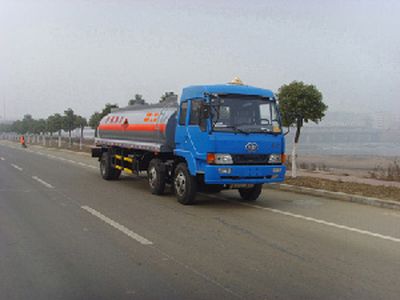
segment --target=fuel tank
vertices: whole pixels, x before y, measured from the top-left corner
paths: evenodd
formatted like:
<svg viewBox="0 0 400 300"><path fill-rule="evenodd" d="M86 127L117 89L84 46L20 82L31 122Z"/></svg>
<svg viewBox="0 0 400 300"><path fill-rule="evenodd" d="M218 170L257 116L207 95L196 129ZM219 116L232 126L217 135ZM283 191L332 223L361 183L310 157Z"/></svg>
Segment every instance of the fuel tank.
<svg viewBox="0 0 400 300"><path fill-rule="evenodd" d="M136 105L118 109L113 111L102 119L98 127L98 135L96 139L96 144L116 145L125 147L156 151L165 152L172 152L175 146L174 142L178 107L177 102L173 103L148 105Z"/></svg>

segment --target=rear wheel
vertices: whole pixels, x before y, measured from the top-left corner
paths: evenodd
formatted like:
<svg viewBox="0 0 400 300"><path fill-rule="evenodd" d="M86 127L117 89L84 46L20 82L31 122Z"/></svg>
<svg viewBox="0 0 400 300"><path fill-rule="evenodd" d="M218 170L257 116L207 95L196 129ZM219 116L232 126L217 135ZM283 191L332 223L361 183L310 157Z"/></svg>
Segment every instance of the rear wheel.
<svg viewBox="0 0 400 300"><path fill-rule="evenodd" d="M189 205L194 203L197 191L197 184L196 177L191 176L186 164L184 163L179 163L175 170L174 183L174 187L176 195L178 202L185 205Z"/></svg>
<svg viewBox="0 0 400 300"><path fill-rule="evenodd" d="M166 178L166 174L165 169L161 160L159 159L152 159L149 164L148 169L148 180L149 184L152 194L159 195L163 194L165 189Z"/></svg>
<svg viewBox="0 0 400 300"><path fill-rule="evenodd" d="M103 179L108 180L114 180L118 179L121 173L121 171L116 169L112 166L111 155L107 152L103 152L103 153L100 160L100 172Z"/></svg>
<svg viewBox="0 0 400 300"><path fill-rule="evenodd" d="M256 201L262 191L262 184L256 184L251 188L239 188L239 193L243 201Z"/></svg>

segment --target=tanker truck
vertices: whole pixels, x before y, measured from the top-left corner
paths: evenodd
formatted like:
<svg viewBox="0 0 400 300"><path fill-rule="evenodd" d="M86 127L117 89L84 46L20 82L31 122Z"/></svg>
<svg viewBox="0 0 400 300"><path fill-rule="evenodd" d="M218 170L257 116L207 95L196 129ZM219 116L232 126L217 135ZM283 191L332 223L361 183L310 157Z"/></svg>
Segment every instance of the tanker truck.
<svg viewBox="0 0 400 300"><path fill-rule="evenodd" d="M179 103L176 99L168 99L162 103L151 105L135 105L114 110L100 121L95 140L95 145L92 149L92 157L98 158L102 178L106 180L118 180L122 171L131 174L146 171L151 192L156 195L162 195L167 185L171 185L179 202L185 205L194 203L197 192L219 192L224 189L237 189L242 201L255 201L261 193L263 183L283 182L285 173L285 140L282 132L280 115L274 94L269 90L245 85L238 78L229 84L189 86L183 89Z"/></svg>

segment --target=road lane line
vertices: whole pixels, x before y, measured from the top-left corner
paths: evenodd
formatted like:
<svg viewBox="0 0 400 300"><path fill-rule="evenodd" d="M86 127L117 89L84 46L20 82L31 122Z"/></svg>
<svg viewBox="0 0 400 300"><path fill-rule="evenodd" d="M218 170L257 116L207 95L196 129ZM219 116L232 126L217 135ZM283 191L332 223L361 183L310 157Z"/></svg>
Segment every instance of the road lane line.
<svg viewBox="0 0 400 300"><path fill-rule="evenodd" d="M6 159L4 157L0 157L0 160L3 161Z"/></svg>
<svg viewBox="0 0 400 300"><path fill-rule="evenodd" d="M86 211L100 219L111 226L120 231L131 238L144 245L152 245L153 243L145 238L134 232L130 230L124 226L107 217L94 209L88 206L81 206L82 209Z"/></svg>
<svg viewBox="0 0 400 300"><path fill-rule="evenodd" d="M32 176L33 179L45 186L51 189L55 189L54 188L51 184L48 183L36 176Z"/></svg>
<svg viewBox="0 0 400 300"><path fill-rule="evenodd" d="M18 165L12 164L11 165L11 166L20 171L23 171L23 168L19 167Z"/></svg>
<svg viewBox="0 0 400 300"><path fill-rule="evenodd" d="M305 216L288 212L256 205L241 203L243 205L255 208L269 211L274 213L283 215L316 223L336 228L353 232L381 239L390 241L400 243L400 238L397 238L368 231L335 223L323 220Z"/></svg>
<svg viewBox="0 0 400 300"><path fill-rule="evenodd" d="M277 214L283 215L285 216L303 220L336 228L356 233L373 237L398 243L400 243L400 238L393 237L369 231L348 226L331 222L302 215L280 210L253 204L245 203L218 197L218 196L207 194L202 194L205 196L216 199L229 202L238 204L244 206L250 207L267 211Z"/></svg>

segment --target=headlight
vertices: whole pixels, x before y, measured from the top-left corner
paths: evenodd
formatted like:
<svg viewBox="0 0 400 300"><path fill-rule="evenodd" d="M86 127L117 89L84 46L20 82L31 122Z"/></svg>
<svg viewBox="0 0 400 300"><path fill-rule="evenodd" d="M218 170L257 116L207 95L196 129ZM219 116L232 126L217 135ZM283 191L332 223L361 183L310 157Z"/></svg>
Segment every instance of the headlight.
<svg viewBox="0 0 400 300"><path fill-rule="evenodd" d="M207 163L210 164L218 164L220 165L233 164L232 156L229 154L210 153L208 153L207 156Z"/></svg>
<svg viewBox="0 0 400 300"><path fill-rule="evenodd" d="M270 154L268 162L270 164L278 164L282 163L282 155L280 154Z"/></svg>

